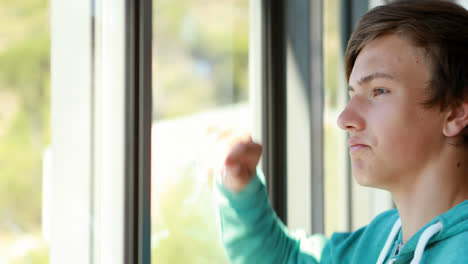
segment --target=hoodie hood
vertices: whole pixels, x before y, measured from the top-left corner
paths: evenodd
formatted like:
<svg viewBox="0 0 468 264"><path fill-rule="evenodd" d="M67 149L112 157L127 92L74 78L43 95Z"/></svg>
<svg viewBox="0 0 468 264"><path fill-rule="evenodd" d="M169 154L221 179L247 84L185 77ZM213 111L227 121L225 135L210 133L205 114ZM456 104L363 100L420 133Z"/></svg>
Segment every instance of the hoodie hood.
<svg viewBox="0 0 468 264"><path fill-rule="evenodd" d="M414 261L417 257L417 253L415 254L416 249L419 245L421 256L424 254L424 249L443 240L445 240L464 232L468 231L468 200L467 200L450 209L450 210L445 213L436 217L427 224L408 240L401 249L398 255L398 259L393 263L407 263L410 259L417 263L420 261ZM391 244L394 244L395 237L398 237L397 241L402 242L401 225L400 218L395 223L392 231L389 236L387 241L389 245L382 250L384 257L387 256Z"/></svg>

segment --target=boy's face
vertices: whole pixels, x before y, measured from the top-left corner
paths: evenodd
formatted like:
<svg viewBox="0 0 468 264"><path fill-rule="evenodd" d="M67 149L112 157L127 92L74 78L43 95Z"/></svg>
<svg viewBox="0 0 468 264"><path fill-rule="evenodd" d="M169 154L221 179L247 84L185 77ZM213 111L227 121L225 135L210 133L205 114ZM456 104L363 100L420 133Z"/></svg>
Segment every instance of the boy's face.
<svg viewBox="0 0 468 264"><path fill-rule="evenodd" d="M352 170L356 179L361 185L389 189L397 185L405 184L417 178L438 155L444 143L444 138L442 132L443 116L437 107L429 109L423 108L421 104L427 97L425 90L431 78L431 71L430 60L425 54L423 49L415 47L406 39L395 34L390 34L378 38L365 46L356 59L349 81L350 91L350 100L338 119L338 125L349 133L350 137L349 142Z"/></svg>

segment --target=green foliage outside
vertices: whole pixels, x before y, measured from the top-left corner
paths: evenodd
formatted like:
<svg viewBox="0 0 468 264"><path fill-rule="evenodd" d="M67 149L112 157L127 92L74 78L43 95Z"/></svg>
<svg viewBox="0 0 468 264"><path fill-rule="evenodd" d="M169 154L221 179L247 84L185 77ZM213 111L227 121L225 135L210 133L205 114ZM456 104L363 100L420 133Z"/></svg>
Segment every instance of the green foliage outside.
<svg viewBox="0 0 468 264"><path fill-rule="evenodd" d="M153 118L157 120L174 118L225 105L248 100L248 32L249 28L248 7L248 0L232 0L228 1L206 0L199 1L187 0L154 0L153 5L153 54L154 58L153 77Z"/></svg>
<svg viewBox="0 0 468 264"><path fill-rule="evenodd" d="M329 0L324 2L324 34L323 38L324 54L325 105L324 128L324 189L325 211L325 234L330 237L333 232L340 230L340 225L339 221L342 214L343 209L339 207L339 178L340 168L344 165L339 162L345 162L339 159L339 153L345 152L345 146L340 145L340 137L342 137L344 132L338 128L336 122L337 114L341 109L340 101L343 100L339 98L340 94L339 89L343 89L343 85L340 81L340 74L343 74L343 67L340 63L339 59L341 55L339 36L339 0Z"/></svg>
<svg viewBox="0 0 468 264"><path fill-rule="evenodd" d="M32 233L40 234L41 223L42 173L42 154L44 150L50 143L50 37L48 15L48 3L44 0L1 0L0 5L0 67L0 234L1 241L0 250L6 250L10 242ZM14 261L14 263L48 263L47 248L29 251L20 259Z"/></svg>
<svg viewBox="0 0 468 264"><path fill-rule="evenodd" d="M339 37L339 14L339 0L328 0L324 2L324 28L323 33L324 61L325 95L325 104L327 108L336 109L338 106L338 100L340 85L340 73L343 72L343 68L339 60L341 53Z"/></svg>

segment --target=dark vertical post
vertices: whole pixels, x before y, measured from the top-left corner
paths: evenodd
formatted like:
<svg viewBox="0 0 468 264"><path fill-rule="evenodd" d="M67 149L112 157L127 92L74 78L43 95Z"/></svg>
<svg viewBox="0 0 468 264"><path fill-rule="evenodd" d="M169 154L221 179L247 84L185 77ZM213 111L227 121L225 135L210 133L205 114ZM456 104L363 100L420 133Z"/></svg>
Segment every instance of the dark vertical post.
<svg viewBox="0 0 468 264"><path fill-rule="evenodd" d="M286 223L287 219L286 152L286 109L285 76L285 31L284 8L284 1L275 1L263 0L263 9L264 19L263 24L264 50L263 75L265 87L263 87L264 103L264 136L264 158L263 163L265 172L267 177L268 189L272 205L280 219Z"/></svg>
<svg viewBox="0 0 468 264"><path fill-rule="evenodd" d="M151 69L152 53L152 0L126 0L126 52L125 56L126 62L126 140L125 145L127 162L126 166L125 205L125 264L149 264L151 260L151 217L150 213L151 205L151 145L152 101Z"/></svg>

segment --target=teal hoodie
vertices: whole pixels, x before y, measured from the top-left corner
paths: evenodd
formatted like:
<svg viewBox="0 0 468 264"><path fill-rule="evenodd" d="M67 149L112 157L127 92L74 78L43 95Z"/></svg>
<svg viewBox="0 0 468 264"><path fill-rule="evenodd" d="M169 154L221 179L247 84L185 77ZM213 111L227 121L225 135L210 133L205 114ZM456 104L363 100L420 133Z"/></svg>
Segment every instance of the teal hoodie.
<svg viewBox="0 0 468 264"><path fill-rule="evenodd" d="M216 184L216 191L222 240L232 263L286 263L290 264L297 263L305 264L322 263L391 263L395 264L410 263L468 263L468 200L456 206L445 213L436 217L409 239L404 245L400 245L402 241L401 224L397 209L387 211L379 215L368 225L352 233L334 233L329 240L320 234L309 236L302 233L293 233L286 228L273 211L268 198L262 173L257 170L257 174L241 193L233 193L227 190L218 180Z"/></svg>

